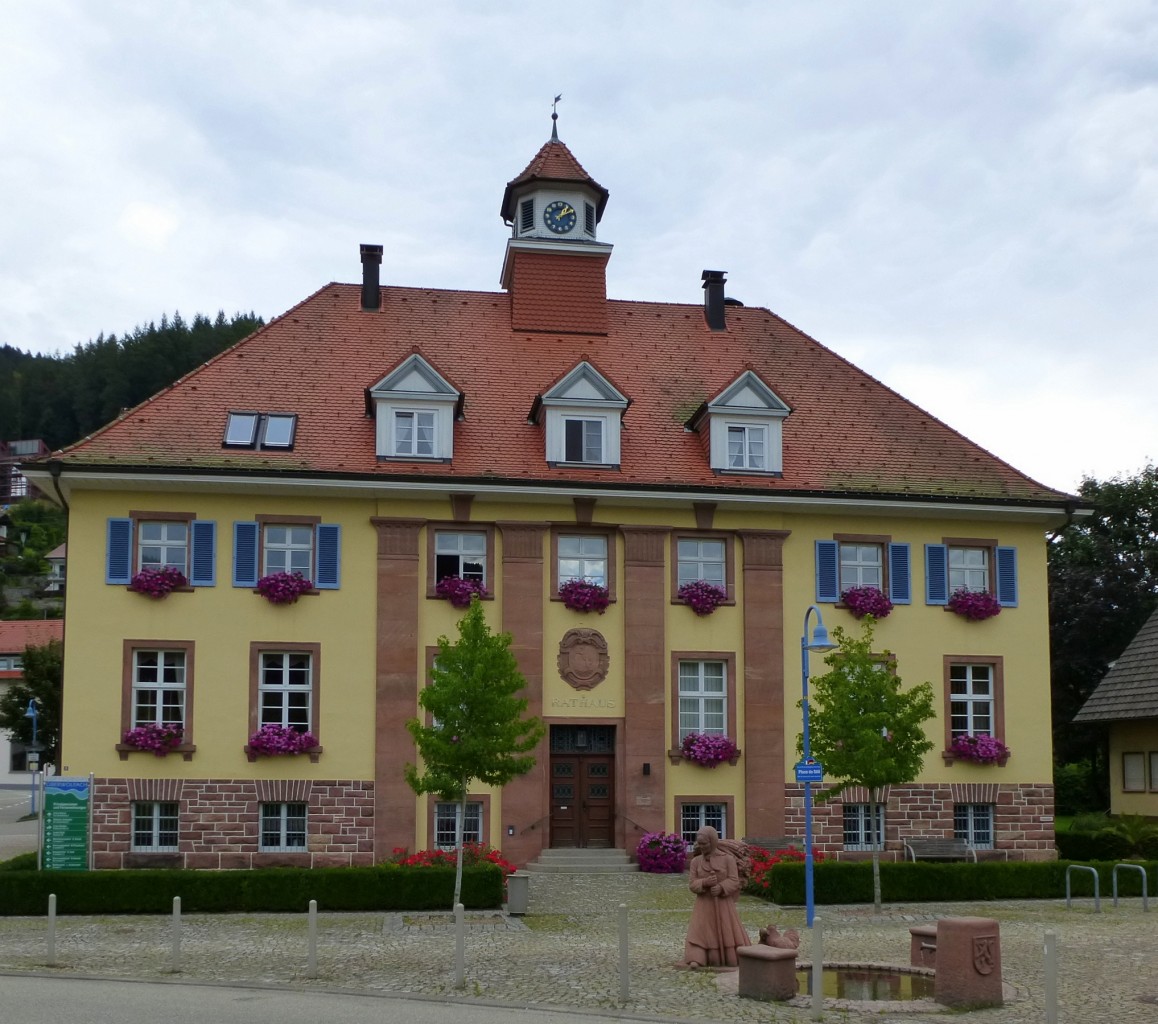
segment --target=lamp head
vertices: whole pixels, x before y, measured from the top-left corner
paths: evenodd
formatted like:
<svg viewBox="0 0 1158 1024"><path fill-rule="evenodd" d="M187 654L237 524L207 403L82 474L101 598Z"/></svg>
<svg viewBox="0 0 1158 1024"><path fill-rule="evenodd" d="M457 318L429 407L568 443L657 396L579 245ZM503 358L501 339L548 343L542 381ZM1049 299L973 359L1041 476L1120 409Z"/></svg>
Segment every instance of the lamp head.
<svg viewBox="0 0 1158 1024"><path fill-rule="evenodd" d="M808 644L808 649L813 652L827 652L836 649L838 645L832 642L829 637L827 629L822 622L818 622L813 631L811 643Z"/></svg>

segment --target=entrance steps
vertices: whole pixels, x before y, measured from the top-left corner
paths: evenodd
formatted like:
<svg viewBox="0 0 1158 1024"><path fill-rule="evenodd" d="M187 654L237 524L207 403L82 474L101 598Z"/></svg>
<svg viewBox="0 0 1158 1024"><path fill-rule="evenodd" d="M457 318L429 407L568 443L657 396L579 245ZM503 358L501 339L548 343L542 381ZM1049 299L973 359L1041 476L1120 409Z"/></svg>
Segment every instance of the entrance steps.
<svg viewBox="0 0 1158 1024"><path fill-rule="evenodd" d="M556 848L543 850L537 859L528 863L523 870L538 873L603 874L638 872L638 866L631 862L626 849Z"/></svg>

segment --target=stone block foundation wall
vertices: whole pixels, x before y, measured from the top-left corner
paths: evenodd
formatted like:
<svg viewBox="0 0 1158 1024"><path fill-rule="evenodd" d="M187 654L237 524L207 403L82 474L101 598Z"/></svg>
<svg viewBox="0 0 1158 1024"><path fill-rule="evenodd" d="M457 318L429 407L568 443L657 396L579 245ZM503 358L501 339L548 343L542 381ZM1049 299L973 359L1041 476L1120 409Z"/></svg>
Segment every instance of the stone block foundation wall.
<svg viewBox="0 0 1158 1024"><path fill-rule="evenodd" d="M1026 861L1054 860L1057 856L1054 840L1054 792L1052 783L949 783L928 785L915 783L887 788L882 802L886 804L884 859L903 860L903 839L910 837L953 838L955 804L986 804L994 806L994 851L978 851L979 859L993 858ZM844 850L843 803L869 803L869 794L864 788L850 787L838 796L823 803L816 803L814 786L813 823L814 848L830 859L857 860L869 858L871 853ZM804 802L802 785L786 785L786 835L804 836Z"/></svg>
<svg viewBox="0 0 1158 1024"><path fill-rule="evenodd" d="M374 784L366 780L134 779L103 778L93 781L93 855L95 868L164 867L216 869L243 869L274 866L320 867L365 866L374 863ZM132 804L141 800L179 803L179 843L177 852L140 852L132 850ZM307 848L302 852L259 852L260 804L275 802L299 802L307 804Z"/></svg>

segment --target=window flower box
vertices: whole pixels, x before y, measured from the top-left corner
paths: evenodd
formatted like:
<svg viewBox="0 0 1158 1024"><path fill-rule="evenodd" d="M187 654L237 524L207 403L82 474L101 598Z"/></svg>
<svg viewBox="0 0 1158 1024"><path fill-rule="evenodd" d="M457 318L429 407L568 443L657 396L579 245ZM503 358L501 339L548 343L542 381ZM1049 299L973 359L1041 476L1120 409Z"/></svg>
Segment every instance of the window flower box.
<svg viewBox="0 0 1158 1024"><path fill-rule="evenodd" d="M1001 740L981 733L981 735L960 735L954 738L947 753L955 760L962 760L980 764L990 764L1005 765L1010 755L1010 748Z"/></svg>
<svg viewBox="0 0 1158 1024"><path fill-rule="evenodd" d="M259 578L255 590L273 604L291 604L296 602L301 595L313 590L313 583L300 572L289 573L279 572Z"/></svg>
<svg viewBox="0 0 1158 1024"><path fill-rule="evenodd" d="M144 568L132 577L128 589L155 599L162 599L174 590L188 586L188 581L185 575L174 567L165 566L158 568Z"/></svg>
<svg viewBox="0 0 1158 1024"><path fill-rule="evenodd" d="M472 598L477 595L480 599L488 595L485 586L480 580L467 579L457 575L448 575L439 580L434 590L438 596L447 600L456 608L469 608Z"/></svg>
<svg viewBox="0 0 1158 1024"><path fill-rule="evenodd" d="M258 756L294 756L304 753L310 755L310 760L316 762L317 756L321 751L316 738L311 732L274 724L266 724L251 735L245 751L250 761L255 761Z"/></svg>
<svg viewBox="0 0 1158 1024"><path fill-rule="evenodd" d="M655 832L642 835L635 852L640 871L651 873L680 873L684 871L687 863L687 853L686 844L682 836L674 833Z"/></svg>
<svg viewBox="0 0 1158 1024"><path fill-rule="evenodd" d="M713 768L724 761L735 764L740 752L733 740L725 735L697 733L689 733L681 743L680 754L683 758L705 767Z"/></svg>
<svg viewBox="0 0 1158 1024"><path fill-rule="evenodd" d="M561 585L558 592L565 606L572 610L582 612L595 611L602 615L609 605L610 600L608 588L582 579L571 579Z"/></svg>
<svg viewBox="0 0 1158 1024"><path fill-rule="evenodd" d="M677 597L692 609L697 615L704 616L711 614L717 607L727 601L727 595L726 590L714 584L704 580L694 580L680 586L677 592Z"/></svg>
<svg viewBox="0 0 1158 1024"><path fill-rule="evenodd" d="M889 615L893 609L893 605L890 599L877 587L869 585L848 588L841 595L841 600L853 616L858 620L869 614L879 620Z"/></svg>
<svg viewBox="0 0 1158 1024"><path fill-rule="evenodd" d="M981 621L997 615L1001 612L1001 607L996 596L987 591L972 591L965 588L959 588L952 593L947 604L948 609L965 618L972 621Z"/></svg>
<svg viewBox="0 0 1158 1024"><path fill-rule="evenodd" d="M183 728L177 725L161 725L150 723L126 731L122 737L122 745L135 750L151 752L158 757L163 757L171 751L179 747L183 739Z"/></svg>

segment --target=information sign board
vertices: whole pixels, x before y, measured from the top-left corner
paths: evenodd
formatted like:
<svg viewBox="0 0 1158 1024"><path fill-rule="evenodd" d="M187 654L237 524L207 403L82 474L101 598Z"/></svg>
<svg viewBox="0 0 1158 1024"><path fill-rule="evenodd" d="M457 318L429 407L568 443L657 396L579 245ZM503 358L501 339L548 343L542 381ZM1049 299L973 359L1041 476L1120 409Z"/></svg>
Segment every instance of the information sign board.
<svg viewBox="0 0 1158 1024"><path fill-rule="evenodd" d="M795 778L798 783L819 783L823 781L823 766L818 762L812 759L799 762L795 765Z"/></svg>
<svg viewBox="0 0 1158 1024"><path fill-rule="evenodd" d="M90 784L88 779L53 777L45 780L44 785L42 867L46 870L87 870L89 865Z"/></svg>

